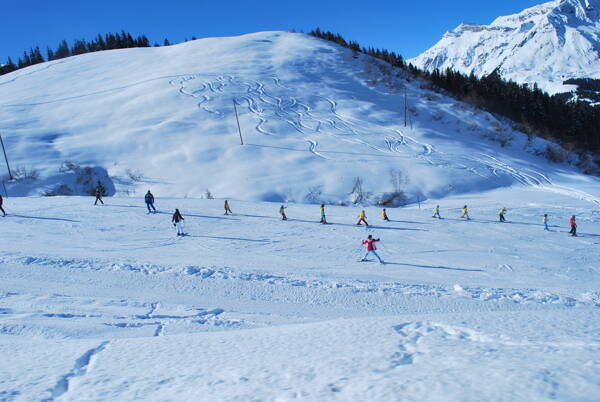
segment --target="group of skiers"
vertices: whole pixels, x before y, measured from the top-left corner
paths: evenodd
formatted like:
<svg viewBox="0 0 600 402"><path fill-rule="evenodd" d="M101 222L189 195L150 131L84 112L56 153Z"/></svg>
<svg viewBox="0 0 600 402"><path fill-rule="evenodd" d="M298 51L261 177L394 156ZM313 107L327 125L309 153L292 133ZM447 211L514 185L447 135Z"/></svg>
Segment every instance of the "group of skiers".
<svg viewBox="0 0 600 402"><path fill-rule="evenodd" d="M384 263L376 251L375 243L380 241L380 239L374 239L372 235L368 235L367 239L362 242L366 249L366 253L360 261L367 261L368 255L373 254L382 265ZM183 236L187 235L183 224L184 218L177 207L172 216L172 222L177 230L177 236ZM154 196L149 189L144 198L145 203L148 210L148 214L157 212L154 203L155 201ZM104 204L102 198L105 193L104 188L99 181L94 191L95 199L94 206L98 203ZM570 234L577 237L577 227L576 218L573 214L570 219ZM325 204L320 204L320 224L328 224L325 211ZM365 210L360 211L356 225L362 225L363 223L368 227ZM461 213L460 218L471 220L469 213L468 206L464 205L461 209ZM499 222L506 222L505 214L508 210L504 207L498 211ZM544 214L542 220L544 230L550 231L548 214ZM224 215L228 215L233 214L229 204L228 200L224 200ZM440 212L440 206L437 204L433 211L432 218L442 219ZM279 209L279 213L284 221L288 220L285 212L286 207L282 204ZM384 207L381 214L383 220L389 222L390 220L387 214L387 210ZM0 210L6 217L6 213L3 207L3 199L0 194Z"/></svg>
<svg viewBox="0 0 600 402"><path fill-rule="evenodd" d="M385 264L377 253L375 243L380 241L380 239L374 239L372 235L368 235L368 238L362 242L366 249L366 253L360 261L366 261L370 254L373 254L381 264ZM176 209L172 216L172 222L177 230L177 236L183 236L187 235L183 224L184 218L178 208ZM157 211L154 205L154 196L149 189L144 198L148 213L156 213ZM95 191L95 206L99 202L103 205L102 196L106 192L99 181ZM369 228L365 211L361 209L356 225L360 226L364 223ZM570 225L571 229L569 233L573 236L577 236L577 231L576 216L570 217ZM328 224L325 209L325 204L320 204L320 224ZM469 214L468 206L464 205L461 209L460 219L472 220ZM506 222L506 217L507 209L504 207L498 211L499 222ZM432 218L442 219L440 212L440 206L437 204L433 210ZM224 200L224 215L233 214L230 206L228 200ZM549 221L548 214L544 214L542 221L545 230L549 231ZM288 220L285 210L285 206L281 205L279 209L279 213L284 221ZM383 221L390 222L387 211L384 207L381 214ZM5 217L6 213L2 207L2 198L0 195L0 209Z"/></svg>
<svg viewBox="0 0 600 402"><path fill-rule="evenodd" d="M179 210L177 208L171 220L178 230L178 235L185 235L182 222L184 219ZM148 213L155 213L154 200L155 199L149 189L144 198L148 209ZM365 211L362 209L358 216L358 220L356 225L360 226L364 223L369 228ZM325 208L325 204L320 204L320 224L329 224L326 218ZM569 233L573 236L577 236L576 229L577 231L576 217L572 216L570 220L570 225L571 229ZM469 213L468 206L464 205L461 209L461 213L460 218L471 220ZM507 209L504 207L498 210L499 222L506 222L506 217ZM224 215L228 215L233 214L229 204L228 200L224 200ZM437 204L433 211L432 218L442 219L440 212L440 206ZM279 211L282 220L288 220L285 210L288 208L281 204ZM542 221L545 230L549 231L549 223L548 214L544 214ZM387 214L386 208L383 208L381 215L383 220L389 222L390 220ZM0 210L1 208L1 197L0 199Z"/></svg>

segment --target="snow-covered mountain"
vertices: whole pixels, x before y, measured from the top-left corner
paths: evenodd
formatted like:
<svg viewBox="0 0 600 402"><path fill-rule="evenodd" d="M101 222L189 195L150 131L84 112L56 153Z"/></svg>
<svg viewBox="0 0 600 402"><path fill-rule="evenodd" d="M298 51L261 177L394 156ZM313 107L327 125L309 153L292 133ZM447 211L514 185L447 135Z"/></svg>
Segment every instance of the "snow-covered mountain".
<svg viewBox="0 0 600 402"><path fill-rule="evenodd" d="M85 194L99 178L111 194L139 195L150 188L160 196L201 197L209 189L213 196L262 201L347 202L361 197L353 188L360 177L364 203L372 203L402 187L408 197L435 197L514 185L542 186L556 190L566 170L577 176L575 169L550 164L542 157L531 155L546 146L543 140L530 141L510 122L424 88L422 83L384 63L308 35L280 32L266 32L236 37L204 39L167 47L114 50L87 54L25 68L0 78L0 127L12 166L23 176L37 168L38 178L7 185L11 195L64 194ZM236 101L244 142L241 146L232 102ZM409 113L404 126L404 88L409 96Z"/></svg>
<svg viewBox="0 0 600 402"><path fill-rule="evenodd" d="M462 24L451 32L447 32L439 42L430 49L410 61L414 65L429 71L449 68L469 74L473 72L477 76L487 75L496 70L505 78L521 83L537 83L540 88L550 93L568 92L575 87L562 84L565 80L577 78L600 78L600 0L555 0L525 10L517 14L497 18L491 25Z"/></svg>

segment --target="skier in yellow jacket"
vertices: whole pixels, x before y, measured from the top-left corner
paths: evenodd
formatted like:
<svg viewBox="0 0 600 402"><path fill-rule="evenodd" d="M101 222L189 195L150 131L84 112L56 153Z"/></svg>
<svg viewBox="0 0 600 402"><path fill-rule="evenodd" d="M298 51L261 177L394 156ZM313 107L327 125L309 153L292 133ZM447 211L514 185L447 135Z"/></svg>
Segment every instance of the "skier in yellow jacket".
<svg viewBox="0 0 600 402"><path fill-rule="evenodd" d="M320 209L321 218L320 221L321 224L328 224L327 219L326 221L325 208L325 204L321 204Z"/></svg>
<svg viewBox="0 0 600 402"><path fill-rule="evenodd" d="M233 213L232 212L229 205L228 200L225 200L224 203L224 208L225 212L224 215L228 215Z"/></svg>
<svg viewBox="0 0 600 402"><path fill-rule="evenodd" d="M460 218L464 218L468 220L470 220L470 217L468 213L468 209L467 205L463 205L465 206L461 209L462 214Z"/></svg>
<svg viewBox="0 0 600 402"><path fill-rule="evenodd" d="M388 216L385 208L383 208L382 213L382 218L384 221L388 221L389 222L390 220Z"/></svg>
<svg viewBox="0 0 600 402"><path fill-rule="evenodd" d="M370 226L369 225L366 220L366 215L364 210L362 210L359 215L359 220L356 225L361 225L362 222L364 222L366 226Z"/></svg>
<svg viewBox="0 0 600 402"><path fill-rule="evenodd" d="M504 206L503 208L499 210L498 215L499 213L499 221L502 222L506 222L505 216L504 216L507 211L507 210Z"/></svg>

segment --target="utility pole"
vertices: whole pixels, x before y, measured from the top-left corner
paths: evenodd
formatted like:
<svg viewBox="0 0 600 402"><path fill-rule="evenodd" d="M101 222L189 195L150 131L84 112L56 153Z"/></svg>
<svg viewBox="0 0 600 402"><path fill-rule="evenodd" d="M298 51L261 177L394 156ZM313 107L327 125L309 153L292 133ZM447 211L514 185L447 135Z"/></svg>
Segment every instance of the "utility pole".
<svg viewBox="0 0 600 402"><path fill-rule="evenodd" d="M240 125L239 120L237 109L237 105L235 99L232 99L237 123L240 140L241 145L244 145L243 140L242 133Z"/></svg>
<svg viewBox="0 0 600 402"><path fill-rule="evenodd" d="M407 92L405 87L404 102L404 127L407 127L407 117L408 107Z"/></svg>
<svg viewBox="0 0 600 402"><path fill-rule="evenodd" d="M13 177L10 169L8 160L6 152L3 141L1 135L0 136L0 143L2 147L5 159L8 172L9 176L9 180L13 180Z"/></svg>

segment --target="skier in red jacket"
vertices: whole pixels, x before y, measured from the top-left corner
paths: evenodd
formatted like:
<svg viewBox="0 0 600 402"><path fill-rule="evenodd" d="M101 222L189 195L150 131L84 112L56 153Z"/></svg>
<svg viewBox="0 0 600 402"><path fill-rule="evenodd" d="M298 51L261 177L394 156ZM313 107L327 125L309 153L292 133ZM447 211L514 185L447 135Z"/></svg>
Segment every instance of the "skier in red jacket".
<svg viewBox="0 0 600 402"><path fill-rule="evenodd" d="M571 229L569 233L573 236L577 236L577 232L576 234L577 228L576 220L575 216L572 216L570 219L570 223Z"/></svg>
<svg viewBox="0 0 600 402"><path fill-rule="evenodd" d="M6 217L6 213L2 206L3 204L3 199L1 195L0 196L0 211L2 211L4 217L5 215Z"/></svg>
<svg viewBox="0 0 600 402"><path fill-rule="evenodd" d="M373 239L372 235L368 235L368 238L361 243L366 246L366 250L367 250L365 255L361 261L367 261L367 258L369 254L374 254L381 264L385 264L384 263L376 252L376 248L374 243L380 241L380 239Z"/></svg>

